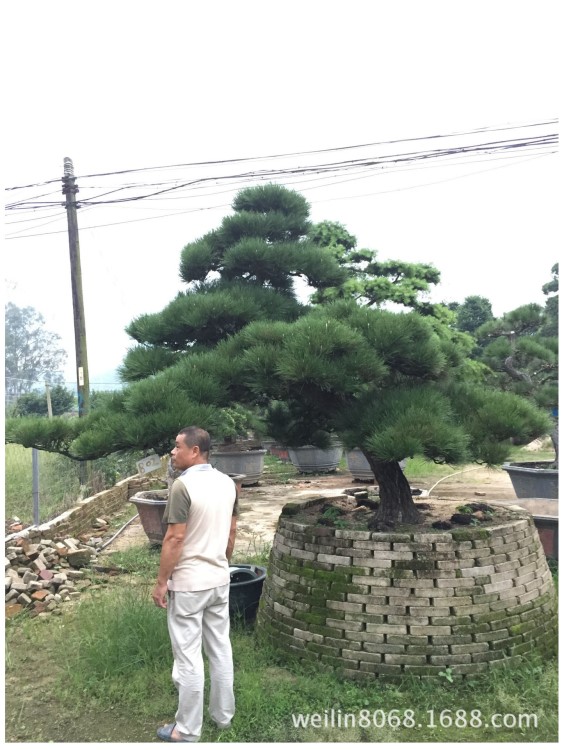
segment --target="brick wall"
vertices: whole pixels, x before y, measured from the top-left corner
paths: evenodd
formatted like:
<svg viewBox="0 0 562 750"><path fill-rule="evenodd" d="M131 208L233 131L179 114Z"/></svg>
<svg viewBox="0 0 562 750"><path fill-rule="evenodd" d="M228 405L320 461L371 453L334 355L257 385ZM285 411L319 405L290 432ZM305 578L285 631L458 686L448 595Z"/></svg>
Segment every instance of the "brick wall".
<svg viewBox="0 0 562 750"><path fill-rule="evenodd" d="M121 509L128 499L138 492L166 486L165 482L158 476L145 476L135 475L119 482L111 488L79 501L74 507L64 512L55 518L41 525L30 527L19 533L11 535L5 539L5 545L13 543L14 539L21 537L32 539L37 538L63 539L70 536L75 537L82 533L90 532L96 518L109 516Z"/></svg>
<svg viewBox="0 0 562 750"><path fill-rule="evenodd" d="M286 505L280 516L258 614L258 635L302 658L333 667L352 678L370 678L378 676L435 675L447 668L463 676L483 672L498 665L515 664L533 650L551 654L556 644L556 596L552 578L532 517L523 514L510 522L488 527L471 527L445 532L426 529L409 533L384 533L341 529L297 523L293 518L299 507L326 501L317 499Z"/></svg>

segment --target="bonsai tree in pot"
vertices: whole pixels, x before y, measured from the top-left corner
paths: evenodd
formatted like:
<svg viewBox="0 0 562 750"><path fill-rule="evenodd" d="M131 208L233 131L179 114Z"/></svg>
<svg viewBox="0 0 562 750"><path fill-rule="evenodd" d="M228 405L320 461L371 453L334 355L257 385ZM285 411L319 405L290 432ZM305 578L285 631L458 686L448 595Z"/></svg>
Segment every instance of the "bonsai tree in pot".
<svg viewBox="0 0 562 750"><path fill-rule="evenodd" d="M512 439L529 440L547 430L549 421L544 412L520 396L476 384L470 381L471 367L466 367L467 339L458 340L446 325L416 313L400 314L358 306L355 302L347 301L320 306L293 323L271 327L264 323L252 324L220 347L229 359L242 362L249 393L266 393L275 401L268 412L269 432L275 436L292 430L299 442L328 443L330 436L337 433L348 448L359 446L366 456L379 485L380 501L378 520L382 523L406 522L415 524L421 520L399 461L418 453L436 461L453 463L470 461L501 463L509 453Z"/></svg>
<svg viewBox="0 0 562 750"><path fill-rule="evenodd" d="M307 308L295 300L292 277L303 276L317 288L334 286L346 275L330 252L305 241L307 206L300 196L273 185L241 192L235 203L235 215L224 220L220 229L184 249L182 273L194 286L157 316L142 316L128 329L141 343L126 360L122 372L130 383L104 409L81 420L20 421L7 423L7 440L85 459L99 457L124 448L151 448L166 454L172 437L183 424L198 423L214 436L224 433L229 407L237 403L265 413L266 431L275 438L290 431L301 444L327 445L331 436L338 435L347 448L360 447L368 460L380 489L379 523L386 524L421 521L399 461L418 453L436 461L453 463L471 460L500 463L507 457L513 439L528 441L544 433L550 424L546 414L520 395L474 384L469 360L472 338L457 332L436 316L384 311L347 299ZM216 281L206 280L211 271L220 275Z"/></svg>

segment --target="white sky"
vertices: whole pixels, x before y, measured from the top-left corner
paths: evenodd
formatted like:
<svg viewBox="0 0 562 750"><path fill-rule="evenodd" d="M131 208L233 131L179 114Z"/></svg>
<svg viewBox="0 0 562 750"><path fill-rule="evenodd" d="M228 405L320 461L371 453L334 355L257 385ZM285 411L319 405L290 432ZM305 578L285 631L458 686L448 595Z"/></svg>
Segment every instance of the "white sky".
<svg viewBox="0 0 562 750"><path fill-rule="evenodd" d="M445 2L307 1L113 2L13 3L4 13L4 184L8 188L62 177L64 156L72 157L77 176L117 170L303 151L546 121L557 117L561 84L557 3L550 0ZM461 301L472 293L490 298L495 316L530 301L544 302L541 288L558 258L560 197L558 156L528 156L506 161L477 161L446 167L385 173L321 188L313 183L292 184L310 201L312 221L338 220L357 236L359 246L378 249L380 258L434 263L443 280L432 296L433 301ZM209 189L198 197L181 192L168 202L85 207L78 213L91 387L95 388L100 375L118 366L130 344L123 328L138 314L161 310L181 288L178 271L181 247L219 225L235 193ZM60 233L4 241L5 297L19 306L34 306L45 318L47 327L61 335L68 354L67 380L74 380L74 338L65 211L56 207L51 211L7 215L6 233L15 236L56 231ZM6 193L7 202L47 192L41 189ZM203 167L173 174L191 179L208 174ZM64 200L56 182L47 200ZM133 222L175 211L184 211L183 215ZM100 178L87 183L105 188L111 181ZM420 144L396 144L400 154ZM317 158L344 159L345 151ZM515 135L508 131L494 135L494 139ZM253 168L275 166L271 159ZM375 146L360 156L379 154Z"/></svg>

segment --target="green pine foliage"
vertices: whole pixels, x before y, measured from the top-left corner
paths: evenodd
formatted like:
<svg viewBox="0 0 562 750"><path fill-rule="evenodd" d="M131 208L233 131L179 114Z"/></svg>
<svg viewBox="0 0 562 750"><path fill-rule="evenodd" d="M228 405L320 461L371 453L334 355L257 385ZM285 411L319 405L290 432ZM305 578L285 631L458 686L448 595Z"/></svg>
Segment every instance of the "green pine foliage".
<svg viewBox="0 0 562 750"><path fill-rule="evenodd" d="M440 282L440 273L433 265L420 263L409 263L397 260L381 261L377 260L377 251L364 248L356 249L356 239L339 222L322 222L313 226L309 234L311 240L320 247L327 248L346 274L347 278L343 283L322 287L312 296L312 301L318 304L341 299L353 300L363 305L379 307L385 303L390 302L412 309L417 309L423 306L423 297L431 287Z"/></svg>
<svg viewBox="0 0 562 750"><path fill-rule="evenodd" d="M347 448L360 447L380 473L381 503L388 518L388 498L395 498L405 519L412 494L398 464L405 456L422 455L434 461L453 463L475 461L496 463L506 458L514 442L527 442L548 432L549 420L545 412L518 395L482 382L493 369L492 358L505 355L505 329L500 327L497 344L487 340L489 361L477 364L472 358L475 338L455 328L453 312L439 305L421 312L395 313L380 309L378 295L397 301L386 285L393 276L403 304L420 307L416 295L439 277L431 267L415 268L399 263L377 264L371 251L353 251L354 238L340 225L313 229L308 220L308 205L302 196L274 184L242 191L233 203L234 211L218 228L182 249L180 270L189 287L159 313L140 316L127 329L138 344L127 355L120 374L129 384L120 395L82 420L8 420L8 441L65 453L76 458L89 459L132 448L167 453L179 428L195 423L209 430L215 444L225 438L235 439L247 430L258 430L289 446L312 444L323 448L339 437ZM370 264L353 274L361 293L310 307L297 301L293 283L299 277L317 291L344 288L349 270L357 262ZM556 351L546 338L535 336L520 347L527 361L554 364ZM513 314L505 324L520 327L542 319L532 306L525 312Z"/></svg>
<svg viewBox="0 0 562 750"><path fill-rule="evenodd" d="M153 346L155 347L139 345L130 349L127 353L122 365L118 369L118 373L122 381L127 382L133 382L147 378L173 365L178 360L178 353L172 351L163 347Z"/></svg>

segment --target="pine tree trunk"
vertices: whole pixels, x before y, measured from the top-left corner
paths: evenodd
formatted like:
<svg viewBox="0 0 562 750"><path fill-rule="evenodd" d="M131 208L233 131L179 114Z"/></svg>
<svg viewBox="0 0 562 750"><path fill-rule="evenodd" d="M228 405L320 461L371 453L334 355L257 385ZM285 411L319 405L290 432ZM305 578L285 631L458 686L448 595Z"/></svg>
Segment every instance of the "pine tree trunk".
<svg viewBox="0 0 562 750"><path fill-rule="evenodd" d="M379 487L380 504L376 514L376 520L387 524L402 523L416 524L421 522L422 518L413 501L410 485L403 473L398 461L380 461L375 459L365 451L363 451L373 471Z"/></svg>

